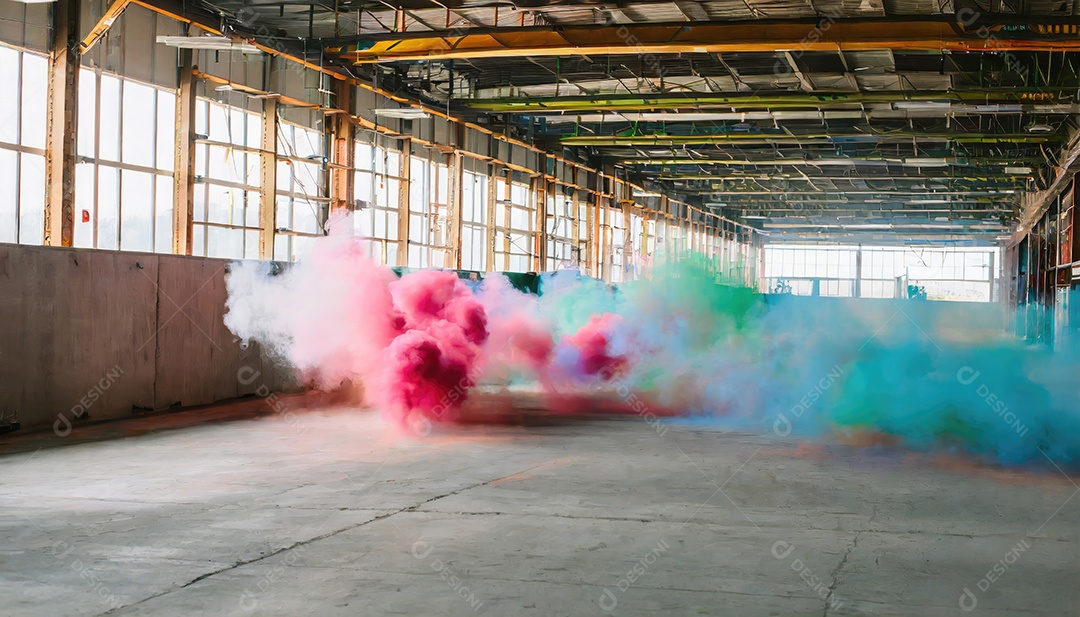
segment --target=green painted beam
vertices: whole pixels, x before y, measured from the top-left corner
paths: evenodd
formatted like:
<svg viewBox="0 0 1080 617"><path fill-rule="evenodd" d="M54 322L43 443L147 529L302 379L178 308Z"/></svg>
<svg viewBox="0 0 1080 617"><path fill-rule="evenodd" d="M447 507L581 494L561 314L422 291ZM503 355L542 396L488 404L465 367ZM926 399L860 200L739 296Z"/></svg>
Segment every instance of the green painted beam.
<svg viewBox="0 0 1080 617"><path fill-rule="evenodd" d="M777 144L804 144L809 142L830 143L846 140L850 143L881 143L908 142L914 139L937 140L976 144L1009 143L1040 144L1066 141L1067 135L1054 133L1014 133L992 134L897 131L886 133L817 133L798 135L780 134L728 133L704 135L647 135L625 136L569 136L559 139L563 146L610 147L708 145L731 143L742 145Z"/></svg>

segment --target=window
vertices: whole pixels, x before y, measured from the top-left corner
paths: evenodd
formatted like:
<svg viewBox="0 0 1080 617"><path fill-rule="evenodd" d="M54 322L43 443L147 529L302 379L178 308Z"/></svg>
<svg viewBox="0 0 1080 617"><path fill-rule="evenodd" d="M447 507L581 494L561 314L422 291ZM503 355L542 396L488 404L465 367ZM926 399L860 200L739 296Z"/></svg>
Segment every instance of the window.
<svg viewBox="0 0 1080 617"><path fill-rule="evenodd" d="M556 185L554 190L548 194L546 207L548 236L546 240L547 246L547 259L546 270L551 271L568 268L577 268L579 264L579 254L576 237L577 211L573 196L574 192L567 187Z"/></svg>
<svg viewBox="0 0 1080 617"><path fill-rule="evenodd" d="M410 174L409 235L408 266L415 268L432 267L436 268L449 267L449 187L450 169L442 155L428 153L426 157L414 156L411 161Z"/></svg>
<svg viewBox="0 0 1080 617"><path fill-rule="evenodd" d="M193 254L225 258L259 258L259 248L261 195L260 154L263 115L221 102L200 98L196 102L195 180L193 226Z"/></svg>
<svg viewBox="0 0 1080 617"><path fill-rule="evenodd" d="M46 125L48 62L44 56L0 46L0 79L4 85L0 90L0 242L7 242L40 245L44 240L45 184L45 161L44 156Z"/></svg>
<svg viewBox="0 0 1080 617"><path fill-rule="evenodd" d="M173 230L173 173L176 132L175 92L84 67L79 73L77 154L74 225L74 245L78 247L171 253Z"/></svg>
<svg viewBox="0 0 1080 617"><path fill-rule="evenodd" d="M329 198L321 194L324 184L324 135L317 130L277 120L277 145L276 230L274 253L275 259L286 261L296 260L306 253L314 239L322 236L329 209Z"/></svg>
<svg viewBox="0 0 1080 617"><path fill-rule="evenodd" d="M487 234L487 221L489 193L488 188L489 179L485 170L477 172L465 170L462 175L461 208L462 217L461 226L461 268L465 270L486 271L488 251Z"/></svg>
<svg viewBox="0 0 1080 617"><path fill-rule="evenodd" d="M611 265L610 274L610 280L615 283L622 282L626 279L624 269L625 258L629 251L626 245L627 235L623 226L623 210L611 208L608 215L611 235L610 256Z"/></svg>
<svg viewBox="0 0 1080 617"><path fill-rule="evenodd" d="M354 218L357 232L371 240L372 257L380 263L393 266L398 264L400 214L402 207L402 183L411 180L402 176L404 158L400 152L366 143L357 143L356 148L355 197L362 203ZM414 173L410 166L410 177Z"/></svg>
<svg viewBox="0 0 1080 617"><path fill-rule="evenodd" d="M878 247L773 245L765 247L765 283L769 289L779 288L781 282L790 286L793 293L814 294L815 284L819 295L855 296L856 292L863 298L891 298L906 297L906 284L924 287L930 299L954 299L990 301L994 276L991 271L997 249L973 249L949 247Z"/></svg>
<svg viewBox="0 0 1080 617"><path fill-rule="evenodd" d="M492 269L497 271L528 272L533 270L532 259L532 250L534 239L535 210L531 205L531 194L526 178L515 178L515 172L508 172L511 178L509 184L505 177L498 177L496 181L495 232L495 262Z"/></svg>

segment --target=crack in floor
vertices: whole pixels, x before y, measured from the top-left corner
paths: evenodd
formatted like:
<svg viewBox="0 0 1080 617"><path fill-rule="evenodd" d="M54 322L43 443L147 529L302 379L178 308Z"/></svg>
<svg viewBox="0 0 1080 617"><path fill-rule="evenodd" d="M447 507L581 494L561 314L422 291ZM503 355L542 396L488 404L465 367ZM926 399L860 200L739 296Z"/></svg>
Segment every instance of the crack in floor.
<svg viewBox="0 0 1080 617"><path fill-rule="evenodd" d="M129 609L154 599L179 591L211 577L291 551L299 547L308 545L372 523L387 519L395 515L405 512L414 512L421 506L444 498L451 497L472 489L488 485L494 482L521 475L547 464L542 463L515 473L468 485L458 489L423 500L412 505L395 510L362 522L358 523L305 540L296 542L289 546L278 549L259 557L236 562L226 567L203 574L183 584L152 595L132 603L117 607L100 614L100 617L117 614L121 611Z"/></svg>
<svg viewBox="0 0 1080 617"><path fill-rule="evenodd" d="M830 606L832 606L832 599L836 588L839 582L838 576L858 542L860 532L857 532L854 537L852 543L846 550L837 566L831 574L832 582L824 599L824 608L822 617L827 617ZM837 607L842 606L843 602L838 602Z"/></svg>

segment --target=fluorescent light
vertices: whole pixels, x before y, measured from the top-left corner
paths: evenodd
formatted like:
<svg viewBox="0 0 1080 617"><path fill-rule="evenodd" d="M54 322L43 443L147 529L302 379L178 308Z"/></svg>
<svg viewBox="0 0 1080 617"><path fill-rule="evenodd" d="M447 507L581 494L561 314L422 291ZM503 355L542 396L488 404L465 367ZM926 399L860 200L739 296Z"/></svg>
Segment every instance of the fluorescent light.
<svg viewBox="0 0 1080 617"><path fill-rule="evenodd" d="M950 102L934 102L912 101L900 101L892 103L892 108L898 110L948 110L952 107Z"/></svg>
<svg viewBox="0 0 1080 617"><path fill-rule="evenodd" d="M1033 133L1047 133L1054 132L1054 128L1047 124L1033 124L1026 127L1026 131Z"/></svg>
<svg viewBox="0 0 1080 617"><path fill-rule="evenodd" d="M397 108L375 109L374 112L376 116L381 116L387 118L392 118L410 120L428 118L429 114L424 109L410 108Z"/></svg>
<svg viewBox="0 0 1080 617"><path fill-rule="evenodd" d="M861 119L864 115L862 111L825 111L824 114L825 119Z"/></svg>
<svg viewBox="0 0 1080 617"><path fill-rule="evenodd" d="M157 42L173 47L187 49L231 51L236 51L247 54L255 54L262 53L260 49L252 44L241 41L236 41L227 37L219 36L157 36Z"/></svg>
<svg viewBox="0 0 1080 617"><path fill-rule="evenodd" d="M235 88L230 84L223 84L213 88L217 92L224 92L231 91Z"/></svg>
<svg viewBox="0 0 1080 617"><path fill-rule="evenodd" d="M1018 113L1024 110L1023 109L1022 105L1012 105L995 104L991 105L976 105L974 110L978 113Z"/></svg>
<svg viewBox="0 0 1080 617"><path fill-rule="evenodd" d="M908 166L929 167L948 167L948 161L944 158L915 158L907 158L903 159L903 164Z"/></svg>
<svg viewBox="0 0 1080 617"><path fill-rule="evenodd" d="M821 120L822 118L821 112L817 111L775 111L771 115L777 120L782 120L786 119L791 120Z"/></svg>
<svg viewBox="0 0 1080 617"><path fill-rule="evenodd" d="M1013 167L1007 166L1003 169L1005 173L1017 175L1029 175L1034 170L1030 167Z"/></svg>

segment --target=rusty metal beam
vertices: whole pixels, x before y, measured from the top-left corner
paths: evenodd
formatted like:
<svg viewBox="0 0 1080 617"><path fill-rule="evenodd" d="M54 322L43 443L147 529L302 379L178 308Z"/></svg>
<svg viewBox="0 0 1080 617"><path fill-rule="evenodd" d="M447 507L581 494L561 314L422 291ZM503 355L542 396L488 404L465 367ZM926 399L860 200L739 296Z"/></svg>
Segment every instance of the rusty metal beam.
<svg viewBox="0 0 1080 617"><path fill-rule="evenodd" d="M402 160L401 175L408 180L400 182L398 225L399 244L397 266L408 266L409 238L411 221L410 211L412 184L412 162L412 147L411 140L405 139L401 144L403 156Z"/></svg>
<svg viewBox="0 0 1080 617"><path fill-rule="evenodd" d="M263 115L260 147L262 151L260 155L260 181L262 188L259 221L259 258L263 260L273 259L274 253L276 224L277 148L278 137L277 126L278 115L277 110L279 102L275 99L271 98L263 100Z"/></svg>
<svg viewBox="0 0 1080 617"><path fill-rule="evenodd" d="M132 0L114 0L91 30L80 44L80 51L84 54L90 50L108 31L114 23L128 6L132 4Z"/></svg>
<svg viewBox="0 0 1080 617"><path fill-rule="evenodd" d="M967 31L950 18L911 20L851 19L834 20L826 30L813 21L713 22L701 23L594 25L511 28L478 28L432 32L396 33L333 40L326 43L329 54L358 63L537 56L654 54L801 51L860 51L904 49L909 50L966 52L1055 51L1080 50L1080 39L1074 26L1066 26L1066 32L1055 31L1056 24L1032 24L1020 30L1007 30L1002 27L992 28L982 35L977 31Z"/></svg>
<svg viewBox="0 0 1080 617"><path fill-rule="evenodd" d="M174 192L173 211L174 221L173 254L191 255L193 247L194 182L195 176L194 163L195 129L196 80L194 72L193 53L191 49L180 49L179 54L180 64L176 106L177 118L177 135L175 149L174 174Z"/></svg>
<svg viewBox="0 0 1080 617"><path fill-rule="evenodd" d="M187 24L196 26L214 35L228 36L236 40L243 40L255 46L262 52L284 58L310 69L327 74L339 80L346 80L346 76L288 53L280 42L276 45L267 45L259 42L250 37L243 37L231 32L227 33L221 31L221 20L192 11L185 3L178 0L130 0L130 4L138 5L157 13Z"/></svg>
<svg viewBox="0 0 1080 617"><path fill-rule="evenodd" d="M311 103L283 95L262 90L238 83L222 77L214 75L195 69L193 73L196 79L200 79L221 85L227 85L233 90L261 98L275 98L280 105L284 105L302 108L313 109L325 109L322 105L315 103Z"/></svg>
<svg viewBox="0 0 1080 617"><path fill-rule="evenodd" d="M80 61L76 43L79 26L79 4L77 0L59 0L53 9L53 21L48 80L47 136L45 154L46 176L46 200L44 216L44 244L50 246L73 246L74 217L78 83Z"/></svg>
<svg viewBox="0 0 1080 617"><path fill-rule="evenodd" d="M1061 163L1056 167L1057 171L1053 181L1046 190L1026 196L1024 207L1020 221L1020 229L1026 231L1032 230L1043 217L1062 191L1069 187L1074 177L1080 169L1080 132L1072 134L1072 140L1069 148L1060 158Z"/></svg>
<svg viewBox="0 0 1080 617"><path fill-rule="evenodd" d="M448 234L449 241L450 267L459 270L462 266L461 238L463 209L463 164L464 158L461 151L456 150L452 156L449 170L450 176L450 197L448 225L449 225Z"/></svg>
<svg viewBox="0 0 1080 617"><path fill-rule="evenodd" d="M354 198L354 176L352 172L355 156L355 132L351 118L352 102L352 87L344 82L337 82L335 86L335 106L346 113L333 114L327 118L332 146L330 188L331 201L330 206L332 212L346 211L353 208Z"/></svg>

